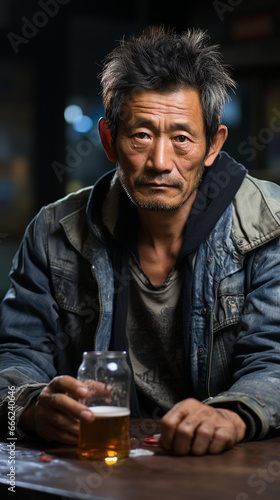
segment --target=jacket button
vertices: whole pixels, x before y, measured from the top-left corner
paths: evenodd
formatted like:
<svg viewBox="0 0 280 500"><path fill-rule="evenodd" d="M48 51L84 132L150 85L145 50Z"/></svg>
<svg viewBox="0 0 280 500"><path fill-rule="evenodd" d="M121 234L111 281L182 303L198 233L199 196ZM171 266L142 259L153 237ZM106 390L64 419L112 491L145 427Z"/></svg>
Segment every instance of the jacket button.
<svg viewBox="0 0 280 500"><path fill-rule="evenodd" d="M237 245L240 247L244 245L246 243L245 239L242 238L237 241Z"/></svg>
<svg viewBox="0 0 280 500"><path fill-rule="evenodd" d="M200 356L204 354L204 348L202 347L201 346L198 350L198 355Z"/></svg>
<svg viewBox="0 0 280 500"><path fill-rule="evenodd" d="M206 264L209 265L211 264L213 259L210 257L208 257L206 261Z"/></svg>
<svg viewBox="0 0 280 500"><path fill-rule="evenodd" d="M206 315L207 311L208 310L204 307L203 309L202 307L201 314L202 315L204 315L202 316Z"/></svg>

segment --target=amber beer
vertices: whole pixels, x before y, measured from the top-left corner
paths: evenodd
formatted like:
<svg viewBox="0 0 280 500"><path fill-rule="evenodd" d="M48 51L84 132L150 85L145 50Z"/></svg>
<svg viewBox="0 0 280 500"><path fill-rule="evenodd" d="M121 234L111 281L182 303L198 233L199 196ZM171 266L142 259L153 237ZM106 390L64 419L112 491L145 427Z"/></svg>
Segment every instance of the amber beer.
<svg viewBox="0 0 280 500"><path fill-rule="evenodd" d="M103 460L123 458L128 456L130 446L129 427L130 411L127 407L107 406L93 406L88 408L95 414L95 418L92 423L80 422L80 426L78 448L77 452L80 458L85 459Z"/></svg>

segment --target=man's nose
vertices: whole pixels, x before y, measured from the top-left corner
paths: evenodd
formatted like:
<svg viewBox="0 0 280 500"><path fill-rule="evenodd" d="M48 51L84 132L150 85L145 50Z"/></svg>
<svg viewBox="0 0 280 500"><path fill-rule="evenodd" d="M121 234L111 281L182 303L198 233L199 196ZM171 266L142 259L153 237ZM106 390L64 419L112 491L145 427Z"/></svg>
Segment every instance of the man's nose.
<svg viewBox="0 0 280 500"><path fill-rule="evenodd" d="M171 155L172 151L172 148L167 138L163 137L159 137L161 138L154 139L153 143L150 148L147 161L146 166L159 172L167 171L171 171L173 167L172 166L172 159Z"/></svg>

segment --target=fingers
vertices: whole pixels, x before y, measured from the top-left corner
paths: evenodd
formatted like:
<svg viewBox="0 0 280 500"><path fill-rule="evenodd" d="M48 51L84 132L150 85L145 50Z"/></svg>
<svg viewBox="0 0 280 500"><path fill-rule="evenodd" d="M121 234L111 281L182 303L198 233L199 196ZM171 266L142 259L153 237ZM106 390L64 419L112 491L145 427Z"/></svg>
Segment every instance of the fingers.
<svg viewBox="0 0 280 500"><path fill-rule="evenodd" d="M197 455L203 455L207 453L212 454L218 454L224 451L233 447L237 441L236 442L235 435L235 431L232 426L226 427L217 427L214 423L211 425L208 423L204 423L199 426L196 432L193 439L191 450L192 454Z"/></svg>
<svg viewBox="0 0 280 500"><path fill-rule="evenodd" d="M65 393L69 394L72 398L76 399L83 398L87 396L88 390L85 384L71 376L58 376L53 379L47 387L51 392L58 393Z"/></svg>
<svg viewBox="0 0 280 500"><path fill-rule="evenodd" d="M79 431L79 420L90 422L94 421L94 414L83 404L76 399L86 397L88 390L80 381L68 376L61 376L52 380L46 388L42 391L37 400L35 413L36 431L39 436L47 440L54 440L62 443L71 444L76 444Z"/></svg>
<svg viewBox="0 0 280 500"><path fill-rule="evenodd" d="M68 395L61 393L48 393L46 389L40 394L38 400L43 407L50 412L64 413L74 419L82 419L88 421L92 421L94 417L92 412L84 405L78 402Z"/></svg>
<svg viewBox="0 0 280 500"><path fill-rule="evenodd" d="M166 449L171 451L174 447L174 442L176 433L178 432L179 424L183 421L186 416L186 412L180 403L174 406L161 420L161 437L159 443L162 447Z"/></svg>
<svg viewBox="0 0 280 500"><path fill-rule="evenodd" d="M39 403L49 411L52 409L54 411L64 413L74 419L81 419L91 422L94 418L93 413L83 404L75 400L79 397L86 397L88 390L81 382L70 376L61 376L53 379L50 383L41 393L38 399Z"/></svg>
<svg viewBox="0 0 280 500"><path fill-rule="evenodd" d="M173 449L177 455L185 455L191 453L197 455L202 455L208 452L209 445L214 437L214 427L211 423L201 424L198 419L192 421L184 420L180 423L178 427L173 444Z"/></svg>
<svg viewBox="0 0 280 500"><path fill-rule="evenodd" d="M110 396L112 388L111 386L107 386L105 383L94 381L96 380L88 380L84 382L88 390L88 398L105 398Z"/></svg>
<svg viewBox="0 0 280 500"><path fill-rule="evenodd" d="M242 419L233 411L222 409L217 409L203 404L193 399L187 399L174 406L163 418L161 424L161 438L159 443L162 447L179 455L188 455L186 454L202 455L206 453L216 454L230 448L244 437L246 426Z"/></svg>

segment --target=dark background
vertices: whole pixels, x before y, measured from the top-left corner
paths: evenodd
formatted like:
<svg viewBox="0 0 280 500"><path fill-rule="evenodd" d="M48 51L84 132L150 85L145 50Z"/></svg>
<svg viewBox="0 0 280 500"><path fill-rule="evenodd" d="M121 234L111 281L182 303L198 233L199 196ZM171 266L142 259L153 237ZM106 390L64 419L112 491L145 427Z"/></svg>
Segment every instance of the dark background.
<svg viewBox="0 0 280 500"><path fill-rule="evenodd" d="M231 0L158 2L145 0L137 2L81 0L1 0L0 7L0 275L0 298L8 287L7 274L26 225L42 206L72 191L93 183L99 176L114 165L109 163L100 145L96 130L97 119L103 114L98 77L104 57L122 37L140 33L151 26L164 25L180 32L192 27L199 27L208 31L215 42L220 43L225 60L238 84L238 90L225 110L224 122L229 128L229 136L224 149L247 167L254 176L280 182L280 0ZM63 113L69 105L77 105L84 118L74 123L67 123Z"/></svg>

